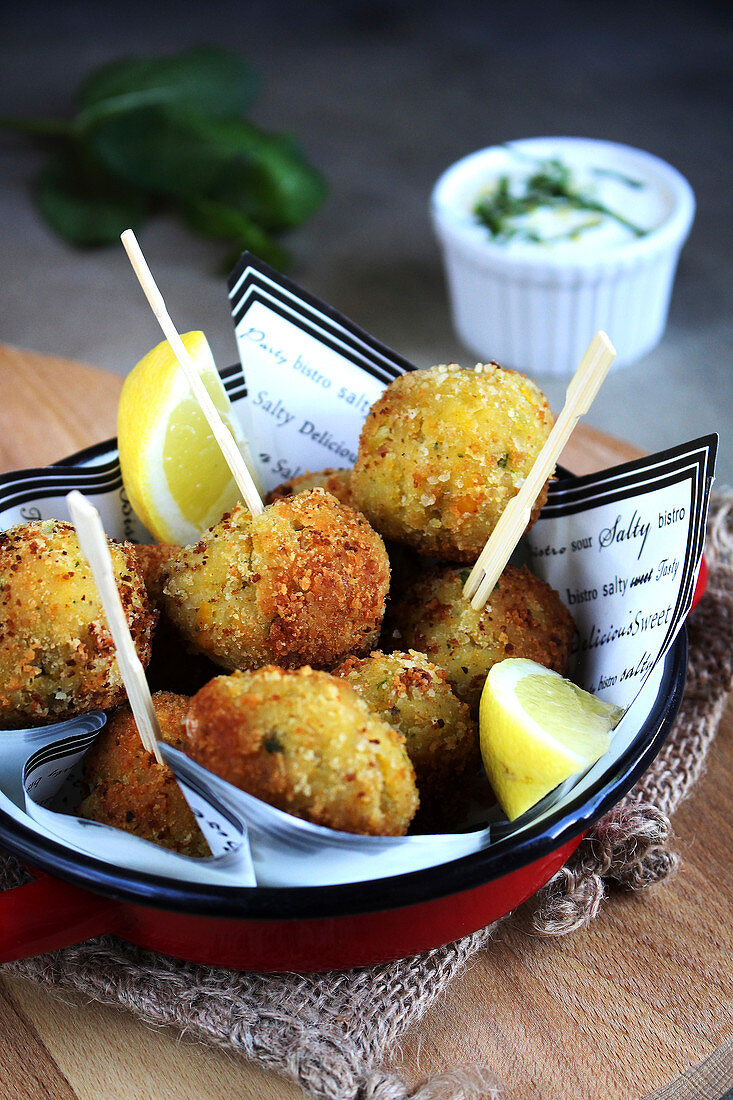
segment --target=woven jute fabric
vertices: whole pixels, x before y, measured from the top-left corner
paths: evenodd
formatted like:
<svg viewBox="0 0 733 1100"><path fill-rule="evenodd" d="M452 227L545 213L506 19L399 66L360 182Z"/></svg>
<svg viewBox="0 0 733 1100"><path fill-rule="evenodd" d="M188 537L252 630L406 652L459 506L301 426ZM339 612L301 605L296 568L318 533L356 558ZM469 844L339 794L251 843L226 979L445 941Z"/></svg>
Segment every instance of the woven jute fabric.
<svg viewBox="0 0 733 1100"><path fill-rule="evenodd" d="M419 956L371 968L315 975L238 973L169 959L108 937L11 965L8 969L49 986L72 989L100 1002L122 1006L150 1024L171 1026L181 1034L232 1050L299 1083L307 1093L319 1100L450 1100L497 1100L506 1094L490 1070L478 1067L458 1069L427 1082L412 1094L399 1077L384 1067L406 1029L417 1022L479 950L490 948L494 925L454 943ZM733 682L733 492L713 495L706 552L710 578L706 595L688 622L689 658L687 686L679 716L661 754L628 796L596 825L569 862L538 895L534 905L534 924L539 935L563 935L593 920L611 885L635 891L667 876L676 866L669 817L698 781ZM20 884L27 877L13 857L0 855L0 890Z"/></svg>

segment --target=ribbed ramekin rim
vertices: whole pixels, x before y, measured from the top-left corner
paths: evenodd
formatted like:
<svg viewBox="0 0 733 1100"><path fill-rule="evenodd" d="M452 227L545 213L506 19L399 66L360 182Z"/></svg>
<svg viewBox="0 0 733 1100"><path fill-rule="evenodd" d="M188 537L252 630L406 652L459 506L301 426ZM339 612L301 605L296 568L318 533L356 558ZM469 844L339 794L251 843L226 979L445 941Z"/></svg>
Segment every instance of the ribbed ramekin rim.
<svg viewBox="0 0 733 1100"><path fill-rule="evenodd" d="M687 238L695 213L694 193L689 183L677 169L656 155L626 144L591 138L557 136L528 138L506 143L522 148L541 142L552 142L611 148L630 154L657 172L665 181L673 193L675 204L671 213L661 224L643 237L609 248L601 253L572 258L556 256L535 257L508 255L503 245L478 237L473 226L467 226L459 220L453 207L442 199L442 194L458 175L474 170L476 165L501 146L488 146L467 155L450 165L437 180L431 193L430 208L435 230L444 247L459 247L462 252L474 258L478 265L518 276L523 272L533 271L537 276L576 273L586 275L594 272L601 277L607 270L614 274L633 268L637 262L649 261L666 252L673 254L679 251Z"/></svg>

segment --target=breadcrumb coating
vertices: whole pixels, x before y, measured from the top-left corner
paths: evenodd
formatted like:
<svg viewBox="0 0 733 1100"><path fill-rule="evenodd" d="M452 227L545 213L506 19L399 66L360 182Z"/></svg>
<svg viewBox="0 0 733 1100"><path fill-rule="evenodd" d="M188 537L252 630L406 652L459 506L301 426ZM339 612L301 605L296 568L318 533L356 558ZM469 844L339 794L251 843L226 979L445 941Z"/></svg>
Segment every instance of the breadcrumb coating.
<svg viewBox="0 0 733 1100"><path fill-rule="evenodd" d="M81 550L72 524L51 519L26 523L0 533L0 726L15 728L54 721L96 709L109 709L126 699L113 642L93 575ZM131 545L108 540L118 590L137 653L144 667L148 664L157 614L149 604L140 570Z"/></svg>
<svg viewBox="0 0 733 1100"><path fill-rule="evenodd" d="M422 653L411 650L386 654L378 651L363 659L350 657L334 673L345 679L380 718L404 734L407 751L414 767L421 805L421 814L436 818L447 817L455 802L454 793L466 773L477 768L480 760L477 727L466 704L458 699L449 685L446 672L434 664Z"/></svg>
<svg viewBox="0 0 733 1100"><path fill-rule="evenodd" d="M192 694L218 673L219 669L210 659L195 650L183 637L166 615L163 603L163 588L165 581L163 566L174 553L178 553L182 548L177 544L162 543L135 545L133 551L142 571L150 603L159 610L160 616L153 639L150 661L147 668L147 678L151 691L163 691L184 694Z"/></svg>
<svg viewBox="0 0 733 1100"><path fill-rule="evenodd" d="M145 544L134 545L132 549L142 574L149 600L154 607L159 607L162 599L162 591L164 583L163 565L180 547L175 544L167 543Z"/></svg>
<svg viewBox="0 0 733 1100"><path fill-rule="evenodd" d="M422 554L460 563L475 561L508 502L520 489L555 422L546 399L537 386L522 374L490 364L467 370L453 363L407 373L390 383L370 411L360 437L358 457L350 483L358 506L382 536L410 546ZM536 503L531 522L535 519L546 498L546 488Z"/></svg>
<svg viewBox="0 0 733 1100"><path fill-rule="evenodd" d="M474 610L461 591L470 570L446 566L430 571L409 588L391 610L386 636L393 644L417 649L447 672L448 679L459 698L466 701L476 717L485 679L494 663L508 657L520 657L533 660L560 673L565 673L575 627L571 616L553 588L524 567L506 566L482 612Z"/></svg>
<svg viewBox="0 0 733 1100"><path fill-rule="evenodd" d="M305 490L319 487L324 489L343 503L353 508L358 508L351 487L352 468L327 468L321 471L313 472L306 472L276 486L266 497L267 504L296 495Z"/></svg>
<svg viewBox="0 0 733 1100"><path fill-rule="evenodd" d="M210 849L183 795L172 771L144 748L130 707L121 707L113 713L88 752L84 762L84 780L89 792L79 807L80 816L127 831L179 853L199 857L210 856ZM189 702L189 697L165 692L153 694L153 704L160 727L162 740L176 748L183 748L183 725Z"/></svg>
<svg viewBox="0 0 733 1100"><path fill-rule="evenodd" d="M274 503L254 518L240 505L204 534L197 545L180 549L162 565L165 573L164 606L169 618L196 648L227 669L256 668L272 662L284 667L312 666L329 669L350 653L364 654L374 647L380 630L389 583L389 562L382 540L359 513L343 505L322 489L313 489Z"/></svg>
<svg viewBox="0 0 733 1100"><path fill-rule="evenodd" d="M186 752L194 760L239 788L284 811L336 830L368 835L404 836L419 804L413 767L407 754L403 736L376 716L345 681L308 667L289 672L272 666L252 672L238 672L215 678L192 698L186 721Z"/></svg>

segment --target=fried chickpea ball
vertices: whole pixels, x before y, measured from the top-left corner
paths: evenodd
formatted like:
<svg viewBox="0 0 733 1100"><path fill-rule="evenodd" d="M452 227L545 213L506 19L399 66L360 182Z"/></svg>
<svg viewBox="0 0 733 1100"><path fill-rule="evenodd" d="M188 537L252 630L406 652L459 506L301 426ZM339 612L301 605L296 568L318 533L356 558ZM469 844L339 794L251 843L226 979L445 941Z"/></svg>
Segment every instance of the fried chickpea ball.
<svg viewBox="0 0 733 1100"><path fill-rule="evenodd" d="M350 653L364 654L374 647L380 630L389 583L389 563L382 540L359 513L343 505L322 489L313 489L274 503L256 518L240 505L204 534L199 544L182 549L165 562L164 608L170 619L196 648L227 669L256 668L272 662L284 667L332 667Z"/></svg>
<svg viewBox="0 0 733 1100"><path fill-rule="evenodd" d="M393 644L417 649L447 672L448 679L458 697L467 703L476 716L486 676L494 663L508 657L520 657L533 660L560 673L565 673L575 626L571 616L552 587L523 567L506 566L483 610L475 611L461 593L469 570L452 567L437 568L418 580L392 609L388 634Z"/></svg>
<svg viewBox="0 0 733 1100"><path fill-rule="evenodd" d="M58 720L94 709L108 709L124 701L126 696L116 658L116 652L94 579L71 524L54 519L22 524L0 534L0 726L15 727ZM157 613L151 609L132 546L108 541L117 585L138 656L144 666L148 664Z"/></svg>
<svg viewBox="0 0 733 1100"><path fill-rule="evenodd" d="M210 856L210 850L171 770L165 765L161 765L143 745L131 710L127 706L116 709L88 752L84 762L84 783L89 791L78 810L80 816L129 832L179 853L199 857ZM189 702L189 697L159 691L153 695L153 704L160 727L162 740L176 748L183 748L183 725Z"/></svg>
<svg viewBox="0 0 733 1100"><path fill-rule="evenodd" d="M176 544L160 543L135 545L133 551L142 571L149 600L154 607L162 609L153 639L150 661L147 668L147 678L151 691L163 691L192 694L219 672L216 665L185 642L180 633L168 619L162 606L162 591L165 580L161 566L174 554L182 549Z"/></svg>
<svg viewBox="0 0 733 1100"><path fill-rule="evenodd" d="M343 503L359 511L351 486L351 468L343 469L328 469L314 473L306 473L283 483L275 488L267 495L266 502L270 503L290 497L310 488L321 487ZM413 580L416 572L424 567L424 560L419 559L409 548L396 542L386 542L385 547L389 558L391 574L390 597L409 581Z"/></svg>
<svg viewBox="0 0 733 1100"><path fill-rule="evenodd" d="M390 383L371 409L361 433L357 462L352 475L352 488L358 506L384 538L401 542L428 556L459 562L475 561L508 502L517 494L550 432L554 421L547 400L537 386L523 375L491 363L468 371L453 363L407 373ZM546 488L536 503L531 522L535 519L546 498Z"/></svg>
<svg viewBox="0 0 733 1100"><path fill-rule="evenodd" d="M407 751L414 767L422 811L442 810L441 803L452 803L456 784L469 769L477 767L479 760L477 728L467 705L456 697L448 682L446 672L430 662L424 654L410 650L388 654L378 651L363 659L350 657L333 673L346 680L380 718L404 734Z"/></svg>
<svg viewBox="0 0 733 1100"><path fill-rule="evenodd" d="M329 468L316 472L307 472L282 483L273 489L266 497L267 504L296 495L305 490L319 487L324 489L343 503L353 508L357 508L351 488L351 478L352 470L348 468Z"/></svg>
<svg viewBox="0 0 733 1100"><path fill-rule="evenodd" d="M322 826L357 834L404 836L419 804L413 768L405 748L404 737L374 714L345 681L306 666L291 672L271 666L252 672L239 672L215 678L192 698L186 721L186 752L194 760L241 789L282 810Z"/></svg>
<svg viewBox="0 0 733 1100"><path fill-rule="evenodd" d="M133 552L141 571L150 603L155 607L159 607L161 602L164 579L162 568L165 561L181 548L176 545L168 543L160 543L158 544L142 544L133 546Z"/></svg>

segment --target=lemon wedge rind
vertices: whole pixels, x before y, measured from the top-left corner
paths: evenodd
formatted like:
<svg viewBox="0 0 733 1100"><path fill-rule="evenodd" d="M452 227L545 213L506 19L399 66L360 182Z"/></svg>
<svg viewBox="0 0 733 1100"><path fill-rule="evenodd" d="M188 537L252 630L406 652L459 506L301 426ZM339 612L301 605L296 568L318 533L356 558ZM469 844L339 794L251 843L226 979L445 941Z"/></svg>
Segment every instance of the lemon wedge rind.
<svg viewBox="0 0 733 1100"><path fill-rule="evenodd" d="M139 362L125 379L118 411L118 444L123 480L130 503L142 523L158 541L186 544L197 541L202 531L215 523L241 497L202 412L167 341L162 341ZM247 456L246 443L217 370L206 338L201 331L183 334L182 339L213 401L243 455Z"/></svg>
<svg viewBox="0 0 733 1100"><path fill-rule="evenodd" d="M621 709L601 701L555 673L532 661L521 659L509 659L492 666L482 694L479 724L482 756L487 774L502 808L510 820L515 820L566 779L584 770L608 750L612 730L622 715Z"/></svg>

